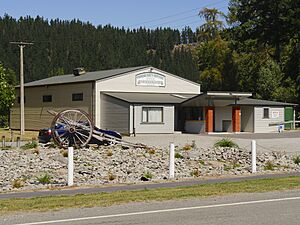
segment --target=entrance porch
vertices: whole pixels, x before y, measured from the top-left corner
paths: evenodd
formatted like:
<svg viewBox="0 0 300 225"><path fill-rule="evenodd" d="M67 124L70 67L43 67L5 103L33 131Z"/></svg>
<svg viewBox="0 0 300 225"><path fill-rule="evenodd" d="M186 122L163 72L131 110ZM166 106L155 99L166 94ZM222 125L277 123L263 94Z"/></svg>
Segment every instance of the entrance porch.
<svg viewBox="0 0 300 225"><path fill-rule="evenodd" d="M230 132L237 133L241 132L242 124L245 123L244 127L246 126L247 120L243 120L242 115L242 109L238 104L237 106L237 101L251 96L251 93L223 92L207 92L207 93L199 95L181 104L178 109L179 126L176 128L186 133L201 133L226 132Z"/></svg>

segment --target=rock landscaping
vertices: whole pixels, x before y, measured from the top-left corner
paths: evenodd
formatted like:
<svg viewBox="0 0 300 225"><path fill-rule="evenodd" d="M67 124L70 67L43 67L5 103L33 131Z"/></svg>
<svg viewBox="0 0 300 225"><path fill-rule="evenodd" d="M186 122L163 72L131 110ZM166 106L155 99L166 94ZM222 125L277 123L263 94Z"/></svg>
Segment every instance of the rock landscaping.
<svg viewBox="0 0 300 225"><path fill-rule="evenodd" d="M114 145L110 146L100 146L74 150L74 163L75 167L74 176L74 184L79 186L82 185L97 185L111 183L130 183L145 182L149 180L156 181L167 179L168 175L169 153L168 149L152 148L122 148L122 146ZM39 146L35 148L23 150L11 149L0 150L0 192L20 190L24 190L65 186L67 181L67 150L51 147L45 147ZM176 146L175 153L175 179L198 177L250 174L251 166L251 154L247 151L243 149L226 147L214 147L207 149L203 149L198 147L193 144L189 144L182 146ZM288 155L283 152L269 152L267 153L257 154L257 169L258 173L264 173L272 171L283 172L287 172L300 171L300 160L299 156L293 155Z"/></svg>

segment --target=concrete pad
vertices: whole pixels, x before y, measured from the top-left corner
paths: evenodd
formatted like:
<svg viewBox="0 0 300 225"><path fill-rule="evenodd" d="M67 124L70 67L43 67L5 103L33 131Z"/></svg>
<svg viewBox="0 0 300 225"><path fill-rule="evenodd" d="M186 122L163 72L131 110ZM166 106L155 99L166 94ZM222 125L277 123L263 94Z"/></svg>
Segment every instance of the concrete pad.
<svg viewBox="0 0 300 225"><path fill-rule="evenodd" d="M251 140L257 140L257 152L269 152L273 151L280 152L285 152L291 154L296 154L300 155L300 131L287 131L289 132L277 133L258 134L248 133L241 133L237 134L229 133L199 134L142 134L138 135L135 137L124 137L125 140L132 142L138 143L142 143L150 146L154 146L168 149L171 142L172 142L177 146L183 146L187 144L192 144L194 140L196 145L200 148L208 148L213 147L214 143L219 140L223 138L230 138L235 142L242 148L251 151Z"/></svg>

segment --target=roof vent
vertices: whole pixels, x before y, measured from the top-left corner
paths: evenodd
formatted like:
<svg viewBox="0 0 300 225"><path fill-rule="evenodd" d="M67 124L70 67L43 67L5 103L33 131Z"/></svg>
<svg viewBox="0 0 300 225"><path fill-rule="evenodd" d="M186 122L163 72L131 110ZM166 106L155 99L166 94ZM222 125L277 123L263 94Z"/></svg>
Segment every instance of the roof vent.
<svg viewBox="0 0 300 225"><path fill-rule="evenodd" d="M85 69L82 67L77 68L73 69L73 73L75 76L79 76L86 73Z"/></svg>

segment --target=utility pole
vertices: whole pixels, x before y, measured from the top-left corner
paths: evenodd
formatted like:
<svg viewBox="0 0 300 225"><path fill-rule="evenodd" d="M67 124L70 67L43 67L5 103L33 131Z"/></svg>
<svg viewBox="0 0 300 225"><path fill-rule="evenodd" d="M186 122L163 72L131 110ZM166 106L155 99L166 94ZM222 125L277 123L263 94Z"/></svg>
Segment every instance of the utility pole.
<svg viewBox="0 0 300 225"><path fill-rule="evenodd" d="M23 42L10 42L10 44L16 44L19 46L20 50L20 134L23 135L24 135L25 131L25 127L24 104L24 75L23 58L23 50L26 45L33 45L33 43Z"/></svg>

